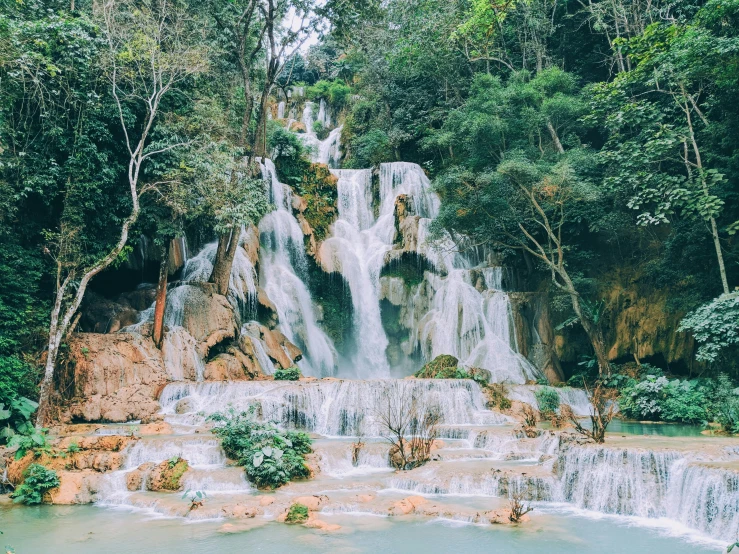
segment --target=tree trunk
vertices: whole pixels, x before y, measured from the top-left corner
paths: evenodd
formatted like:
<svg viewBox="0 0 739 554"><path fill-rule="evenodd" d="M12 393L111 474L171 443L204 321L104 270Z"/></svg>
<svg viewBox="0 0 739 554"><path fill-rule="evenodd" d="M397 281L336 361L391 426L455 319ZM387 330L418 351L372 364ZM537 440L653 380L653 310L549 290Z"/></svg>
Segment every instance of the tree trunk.
<svg viewBox="0 0 739 554"><path fill-rule="evenodd" d="M240 236L240 229L234 227L220 236L215 260L213 270L209 281L215 284L218 294L225 295L228 293L231 271L233 262L239 242Z"/></svg>
<svg viewBox="0 0 739 554"><path fill-rule="evenodd" d="M611 372L610 362L607 355L605 343L601 327L590 318L589 314L585 314L580 303L580 297L575 293L570 293L572 300L574 310L580 321L592 345L599 369L599 376L605 375L610 376Z"/></svg>
<svg viewBox="0 0 739 554"><path fill-rule="evenodd" d="M559 154L564 154L564 149L561 143L555 128L550 121L547 121L547 127L554 143L556 149Z"/></svg>
<svg viewBox="0 0 739 554"><path fill-rule="evenodd" d="M260 99L257 126L255 137L254 149L255 155L263 158L267 156L266 139L266 122L267 106L269 95L269 88L265 87Z"/></svg>
<svg viewBox="0 0 739 554"><path fill-rule="evenodd" d="M160 262L159 275L156 297L154 315L154 322L152 336L156 347L161 349L163 336L164 318L166 307L167 288L168 280L169 258L169 243L163 250L162 258Z"/></svg>

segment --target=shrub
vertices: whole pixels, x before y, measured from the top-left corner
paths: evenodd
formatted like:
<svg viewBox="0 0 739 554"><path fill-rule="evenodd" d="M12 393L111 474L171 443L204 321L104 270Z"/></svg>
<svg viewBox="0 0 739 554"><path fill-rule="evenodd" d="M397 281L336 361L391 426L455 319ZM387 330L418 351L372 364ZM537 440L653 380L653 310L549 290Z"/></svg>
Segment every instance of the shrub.
<svg viewBox="0 0 739 554"><path fill-rule="evenodd" d="M35 397L37 392L35 385L36 372L30 365L15 357L0 356L0 445L6 442L15 435L32 433L33 429L31 418L38 405L29 396Z"/></svg>
<svg viewBox="0 0 739 554"><path fill-rule="evenodd" d="M337 79L333 81L320 80L313 85L307 88L306 93L307 98L311 100L325 99L335 111L341 110L344 106L352 90L343 80Z"/></svg>
<svg viewBox="0 0 739 554"><path fill-rule="evenodd" d="M670 380L664 376L647 375L645 379L628 385L621 391L620 408L624 416L635 419L642 419L671 422L685 422L692 423L704 421L709 417L706 409L707 401L705 393L705 387L701 385L700 381Z"/></svg>
<svg viewBox="0 0 739 554"><path fill-rule="evenodd" d="M244 467L248 479L260 488L276 488L296 479L310 477L310 472L304 462L304 456L311 452L311 438L305 433L280 430L274 424L256 421L253 407L247 412L236 413L233 409L226 413L214 413L209 419L215 422L213 433L221 439L223 448L229 458L236 460L239 465Z"/></svg>
<svg viewBox="0 0 739 554"><path fill-rule="evenodd" d="M35 452L38 456L42 451L50 452L51 449L46 437L47 429L43 429L37 430L33 427L30 433L22 435L20 434L13 435L8 442L8 447L17 447L15 454L15 460L23 458L29 452Z"/></svg>
<svg viewBox="0 0 739 554"><path fill-rule="evenodd" d="M308 518L309 512L308 508L302 504L297 503L290 506L288 513L285 520L286 523L301 523L305 522Z"/></svg>
<svg viewBox="0 0 739 554"><path fill-rule="evenodd" d="M43 502L45 493L59 486L60 482L56 471L47 468L39 464L32 464L24 471L24 480L15 490L10 496L15 502L27 504L39 504Z"/></svg>
<svg viewBox="0 0 739 554"><path fill-rule="evenodd" d="M708 401L707 406L709 417L718 423L724 432L735 434L739 433L739 390L726 374L720 374L717 378L708 382L705 387L705 396Z"/></svg>
<svg viewBox="0 0 739 554"><path fill-rule="evenodd" d="M547 417L558 412L560 404L560 398L556 391L550 387L542 387L535 391L535 396L539 407L539 411L546 417Z"/></svg>
<svg viewBox="0 0 739 554"><path fill-rule="evenodd" d="M175 491L180 490L181 482L181 478L188 469L189 465L187 461L179 456L175 456L167 461L166 466L162 471L162 489L166 490Z"/></svg>
<svg viewBox="0 0 739 554"><path fill-rule="evenodd" d="M300 369L295 366L285 369L277 369L274 374L274 380L280 380L295 381L300 379L301 375Z"/></svg>

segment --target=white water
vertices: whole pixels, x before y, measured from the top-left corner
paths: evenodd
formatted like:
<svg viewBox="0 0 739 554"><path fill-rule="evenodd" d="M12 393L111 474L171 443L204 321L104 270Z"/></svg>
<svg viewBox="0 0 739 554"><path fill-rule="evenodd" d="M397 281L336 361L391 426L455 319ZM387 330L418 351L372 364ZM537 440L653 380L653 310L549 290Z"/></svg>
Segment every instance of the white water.
<svg viewBox="0 0 739 554"><path fill-rule="evenodd" d="M571 503L578 507L603 513L636 516L643 518L668 518L689 528L696 529L714 538L727 541L734 540L739 534L739 474L733 471L699 465L688 460L685 455L677 452L633 449L619 449L590 446L569 448L560 458L559 471L561 476L560 489L555 499Z"/></svg>
<svg viewBox="0 0 739 554"><path fill-rule="evenodd" d="M285 426L303 428L328 436L380 436L382 428L377 418L386 408L388 400L404 394L415 399L419 411L437 410L444 425L480 425L501 424L509 421L506 417L485 408L485 400L478 385L470 380L372 380L366 381L332 380L300 383L268 381L185 383L172 383L166 386L160 397L163 413L174 414L179 402L187 402L187 411L181 415L168 415L171 420L184 424L197 425L202 423L204 415L226 410L230 406L243 411L253 405L257 405L263 418Z"/></svg>
<svg viewBox="0 0 739 554"><path fill-rule="evenodd" d="M291 190L278 180L274 164L269 160L264 160L262 167L263 177L270 186L270 200L276 206L275 210L263 218L259 225L260 237L260 273L259 280L268 296L278 310L279 328L286 337L303 351L304 357L298 364L304 375L325 376L334 374L336 366L336 352L330 339L318 325L316 314L307 285L307 262L303 245L303 234L291 208Z"/></svg>

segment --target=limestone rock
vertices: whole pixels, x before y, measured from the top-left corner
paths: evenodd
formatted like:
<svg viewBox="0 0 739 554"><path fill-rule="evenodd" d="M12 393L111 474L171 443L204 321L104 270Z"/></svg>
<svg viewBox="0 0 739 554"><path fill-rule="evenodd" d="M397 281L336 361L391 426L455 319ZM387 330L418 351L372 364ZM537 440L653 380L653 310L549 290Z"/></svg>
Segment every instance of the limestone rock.
<svg viewBox="0 0 739 554"><path fill-rule="evenodd" d="M85 504L94 502L100 484L101 474L92 470L77 471L57 471L61 485L57 489L52 489L49 493L49 501L53 504L69 505L76 504Z"/></svg>
<svg viewBox="0 0 739 554"><path fill-rule="evenodd" d="M71 378L71 388L75 397L71 403L66 417L84 421L99 421L122 422L146 418L158 411L159 407L156 397L157 390L168 380L160 352L149 338L133 333L100 334L82 333L71 338L69 354L70 366L74 368Z"/></svg>
<svg viewBox="0 0 739 554"><path fill-rule="evenodd" d="M415 512L416 509L429 502L428 500L420 496L411 496L396 502L389 508L389 515L407 515Z"/></svg>
<svg viewBox="0 0 739 554"><path fill-rule="evenodd" d="M294 498L292 502L294 504L301 504L307 507L309 511L319 511L329 500L327 496L323 495L313 495L309 496L302 496Z"/></svg>

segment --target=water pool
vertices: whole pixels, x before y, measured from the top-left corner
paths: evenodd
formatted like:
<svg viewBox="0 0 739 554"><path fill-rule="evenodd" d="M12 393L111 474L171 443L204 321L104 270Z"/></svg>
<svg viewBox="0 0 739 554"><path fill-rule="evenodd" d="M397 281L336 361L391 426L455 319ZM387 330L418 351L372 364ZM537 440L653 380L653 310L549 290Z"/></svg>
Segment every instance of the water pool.
<svg viewBox="0 0 739 554"><path fill-rule="evenodd" d="M146 552L186 554L191 553L261 552L266 553L298 552L303 553L347 552L418 553L427 554L439 552L482 553L572 554L589 552L635 554L701 554L722 551L721 543L696 543L685 537L670 536L669 528L659 529L640 527L627 519L588 517L535 509L531 521L518 527L466 525L443 520L415 521L365 515L321 515L321 519L342 525L341 531L329 533L256 519L242 524L226 524L218 519L189 524L180 519L154 518L145 513L88 506L47 506L29 507L2 505L0 509L0 529L4 534L0 539L18 554L37 553L72 554L98 553L115 554L139 554Z"/></svg>

